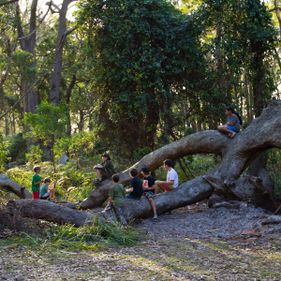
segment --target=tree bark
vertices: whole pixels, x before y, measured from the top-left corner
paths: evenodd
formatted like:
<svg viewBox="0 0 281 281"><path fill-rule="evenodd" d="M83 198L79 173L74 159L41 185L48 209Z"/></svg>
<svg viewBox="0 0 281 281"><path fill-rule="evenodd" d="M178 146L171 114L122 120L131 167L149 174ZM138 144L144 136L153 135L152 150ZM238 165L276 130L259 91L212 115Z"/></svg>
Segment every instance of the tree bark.
<svg viewBox="0 0 281 281"><path fill-rule="evenodd" d="M7 191L11 192L15 194L19 197L25 199L23 198L27 198L27 199L32 197L30 192L18 184L11 180L5 175L0 175L0 187L6 190Z"/></svg>
<svg viewBox="0 0 281 281"><path fill-rule="evenodd" d="M41 219L60 224L70 224L78 227L92 222L94 218L98 218L113 221L115 221L119 219L120 214L115 213L112 209L102 212L94 213L74 209L45 200L19 200L15 201L9 201L7 206L10 212L16 216L29 217L27 218ZM179 190L175 190L168 193L163 193L155 198L155 202L157 206L157 212L159 214L200 201L209 197L212 192L213 188L202 179L202 177L199 177L183 184ZM152 216L152 211L147 199L145 197L140 200L125 199L122 214L123 220L129 223L139 218L146 218Z"/></svg>
<svg viewBox="0 0 281 281"><path fill-rule="evenodd" d="M25 200L12 201L12 200L8 202L7 206L9 211L15 215L19 215L19 216L37 219L41 219L45 220L59 224L70 224L79 227L86 223L87 219L91 219L91 215L89 213L69 208L62 205L57 204L47 200L29 200L25 199Z"/></svg>
<svg viewBox="0 0 281 281"><path fill-rule="evenodd" d="M63 1L62 6L59 13L59 22L57 39L56 44L55 57L54 61L52 77L51 84L51 90L49 96L49 100L51 103L58 104L60 101L60 91L62 72L63 49L67 35L72 31L72 29L68 31L67 28L67 21L66 16L69 4L75 0L67 0Z"/></svg>
<svg viewBox="0 0 281 281"><path fill-rule="evenodd" d="M132 168L136 168L139 172L144 167L154 170L162 165L165 159L177 159L185 156L191 154L195 154L199 153L206 154L210 153L220 155L224 154L226 149L229 142L229 139L224 136L217 131L209 130L211 131L204 131L189 135L179 140L156 150L145 156L137 163L130 168L124 171L119 174L121 183L125 183L129 182L130 178L129 172ZM81 203L81 208L85 209L92 208L99 206L107 199L107 195L110 188L112 184L111 180L106 180L98 188L91 192L90 196L86 200Z"/></svg>
<svg viewBox="0 0 281 281"><path fill-rule="evenodd" d="M279 0L274 0L274 8L276 16L278 21L279 27L279 41L281 38L281 12L279 4ZM281 45L279 45L278 51L280 54L281 49Z"/></svg>
<svg viewBox="0 0 281 281"><path fill-rule="evenodd" d="M261 169L252 171L250 168L246 174L246 170L262 152L273 147L281 148L281 101L272 101L263 111L260 117L255 119L248 127L233 139L228 138L215 131L204 131L190 135L180 140L165 146L145 156L137 163L133 167L139 171L144 165L153 170L160 166L165 158L176 159L192 153L211 153L221 155L222 159L221 163L205 175L184 183L177 189L170 192L157 195L154 200L159 214L203 200L211 197L210 206L215 196L219 198L236 199L243 200L274 209L275 202L268 188L271 184L266 171ZM89 198L79 205L68 204L60 205L47 201L39 200L35 201L25 200L11 201L8 206L12 213L25 217L48 220L60 224L68 223L76 226L80 226L91 222L93 218L101 218L109 220L118 220L120 217L117 211L108 210L104 212L95 213L77 210L78 209L94 208L102 203L107 197L108 190L111 186L110 181L105 181L101 187L91 193ZM129 222L138 218L145 218L153 215L150 205L146 197L139 200L125 199L122 209L122 218ZM129 180L128 169L120 174L121 182L125 183Z"/></svg>
<svg viewBox="0 0 281 281"><path fill-rule="evenodd" d="M33 0L31 4L31 8L29 22L29 27L28 34L25 34L21 18L19 3L17 3L16 9L17 23L17 27L20 46L22 50L28 53L33 57L29 59L28 65L25 65L22 71L21 76L21 84L20 88L21 92L24 102L24 112L34 112L39 102L38 94L35 89L36 79L36 61L35 54L36 38L37 25L36 27L37 15L37 10L38 0ZM30 69L27 72L24 68L26 67Z"/></svg>
<svg viewBox="0 0 281 281"><path fill-rule="evenodd" d="M168 158L177 159L189 154L206 153L216 154L222 156L222 160L219 166L213 171L207 175L218 180L221 189L233 192L235 192L235 187L241 187L242 182L237 181L240 176L253 161L257 157L265 150L275 147L281 148L281 101L272 101L264 110L261 116L252 121L250 125L233 139L230 139L216 131L211 130L199 132L188 136L178 141L172 143L152 152L144 157L137 163L127 170L120 173L120 183L127 183L130 179L129 170L135 167L139 172L144 166L154 170L162 165L163 161ZM101 205L106 199L110 188L112 184L110 180L106 180L96 190L92 191L89 197L79 205L83 209L94 208ZM237 198L240 194L236 192Z"/></svg>

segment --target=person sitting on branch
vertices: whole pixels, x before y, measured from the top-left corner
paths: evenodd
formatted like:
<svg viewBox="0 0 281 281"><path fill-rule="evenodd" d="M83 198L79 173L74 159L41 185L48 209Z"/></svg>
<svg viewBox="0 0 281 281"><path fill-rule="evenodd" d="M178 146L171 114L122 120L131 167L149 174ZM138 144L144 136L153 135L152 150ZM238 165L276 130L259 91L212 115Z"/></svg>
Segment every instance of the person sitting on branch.
<svg viewBox="0 0 281 281"><path fill-rule="evenodd" d="M179 180L178 175L174 168L173 169L174 164L172 160L168 159L164 161L164 168L167 172L167 174L166 181L156 181L155 183L157 187L157 191L158 193L159 189L163 190L165 192L172 191L170 190L178 188L179 184Z"/></svg>
<svg viewBox="0 0 281 281"><path fill-rule="evenodd" d="M155 184L155 180L150 171L148 168L143 168L141 172L143 176L143 186L144 196L146 197L150 204L152 208L154 216L153 215L153 219L157 219L158 216L157 215L156 205L154 200L155 194L156 185Z"/></svg>
<svg viewBox="0 0 281 281"><path fill-rule="evenodd" d="M217 127L218 131L226 135L231 138L233 138L240 130L240 126L242 125L242 121L240 116L239 116L237 112L236 113L232 107L227 107L225 110L225 114L227 117L227 123Z"/></svg>
<svg viewBox="0 0 281 281"><path fill-rule="evenodd" d="M102 163L97 165L94 167L96 174L96 179L94 182L95 185L100 185L102 181L111 178L114 173L114 167L109 154L108 153L104 153L102 156Z"/></svg>
<svg viewBox="0 0 281 281"><path fill-rule="evenodd" d="M126 192L129 192L129 195L127 195L127 198L131 199L135 199L136 200L140 199L143 193L143 188L142 186L143 184L141 180L138 176L138 172L136 169L132 169L130 172L130 175L132 179L130 182L130 188L126 189Z"/></svg>
<svg viewBox="0 0 281 281"><path fill-rule="evenodd" d="M55 189L54 191L55 182L53 187L50 186L51 182L50 178L46 178L43 180L43 184L40 188L40 199L45 200L49 200L54 199L54 195Z"/></svg>
<svg viewBox="0 0 281 281"><path fill-rule="evenodd" d="M103 165L105 173L106 178L111 178L115 172L113 163L112 162L109 154L108 153L104 153L102 156L102 158L103 162L101 164Z"/></svg>

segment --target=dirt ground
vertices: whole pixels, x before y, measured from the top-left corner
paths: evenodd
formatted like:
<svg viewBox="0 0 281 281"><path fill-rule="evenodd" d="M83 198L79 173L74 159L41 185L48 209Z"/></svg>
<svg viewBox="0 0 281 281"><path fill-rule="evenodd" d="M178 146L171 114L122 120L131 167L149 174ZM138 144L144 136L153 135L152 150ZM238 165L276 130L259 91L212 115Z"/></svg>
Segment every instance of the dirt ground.
<svg viewBox="0 0 281 281"><path fill-rule="evenodd" d="M271 215L263 210L242 203L240 208L228 208L208 209L203 202L191 207L183 208L161 216L158 221L146 220L139 223L136 227L140 229L144 236L142 241L131 247L116 247L103 250L79 252L60 251L39 253L20 247L11 245L0 249L0 280L102 280L107 281L122 280L169 280L173 281L180 280L186 281L191 280L249 281L253 280L281 281L281 224L262 226L261 221Z"/></svg>

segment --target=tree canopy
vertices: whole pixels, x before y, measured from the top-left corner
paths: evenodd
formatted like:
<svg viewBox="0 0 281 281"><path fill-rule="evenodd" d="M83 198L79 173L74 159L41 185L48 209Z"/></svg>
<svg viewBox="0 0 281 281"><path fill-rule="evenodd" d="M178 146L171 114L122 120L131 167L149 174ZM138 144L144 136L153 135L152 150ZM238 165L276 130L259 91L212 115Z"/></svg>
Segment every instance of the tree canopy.
<svg viewBox="0 0 281 281"><path fill-rule="evenodd" d="M0 124L4 135L8 136L23 133L27 139L36 132L37 138L42 141L48 134L52 135L50 145L72 138L78 132L87 131L92 134L97 152L109 149L117 158L132 162L151 150L194 131L215 127L224 119L223 108L227 105L233 105L243 118L246 124L259 115L266 102L278 94L279 76L280 71L278 10L272 8L274 4L256 0L227 1L223 0L182 1L130 0L115 0L65 1L62 7L52 2L47 5L46 13L41 12L37 1L33 0L24 12L18 2L5 3L0 6L1 19L0 50L0 96L2 103ZM41 115L43 108L49 108L51 117L46 121ZM76 10L69 20L66 12L72 4L76 5ZM57 119L63 120L63 126L57 126Z"/></svg>

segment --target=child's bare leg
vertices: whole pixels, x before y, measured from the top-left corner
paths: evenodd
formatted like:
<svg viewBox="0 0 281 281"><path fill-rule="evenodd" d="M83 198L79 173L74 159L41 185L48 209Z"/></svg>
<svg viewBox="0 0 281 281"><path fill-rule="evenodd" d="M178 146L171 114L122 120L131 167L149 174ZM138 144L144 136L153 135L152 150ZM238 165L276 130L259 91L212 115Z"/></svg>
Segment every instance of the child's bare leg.
<svg viewBox="0 0 281 281"><path fill-rule="evenodd" d="M217 128L219 132L220 132L226 135L231 138L235 136L235 134L232 130L231 132L229 129L228 130L226 126L218 126Z"/></svg>
<svg viewBox="0 0 281 281"><path fill-rule="evenodd" d="M154 187L155 187L154 191L155 189L155 194L158 194L160 189L159 185L157 184L160 182L156 181Z"/></svg>
<svg viewBox="0 0 281 281"><path fill-rule="evenodd" d="M229 131L226 126L218 126L217 128L219 132L224 133L222 134L228 135L229 133Z"/></svg>
<svg viewBox="0 0 281 281"><path fill-rule="evenodd" d="M156 205L153 199L151 198L148 199L151 206L153 210L154 216L154 218L158 218L157 217Z"/></svg>
<svg viewBox="0 0 281 281"><path fill-rule="evenodd" d="M54 189L50 189L49 192L49 197L50 199L54 199L55 197L55 190Z"/></svg>

